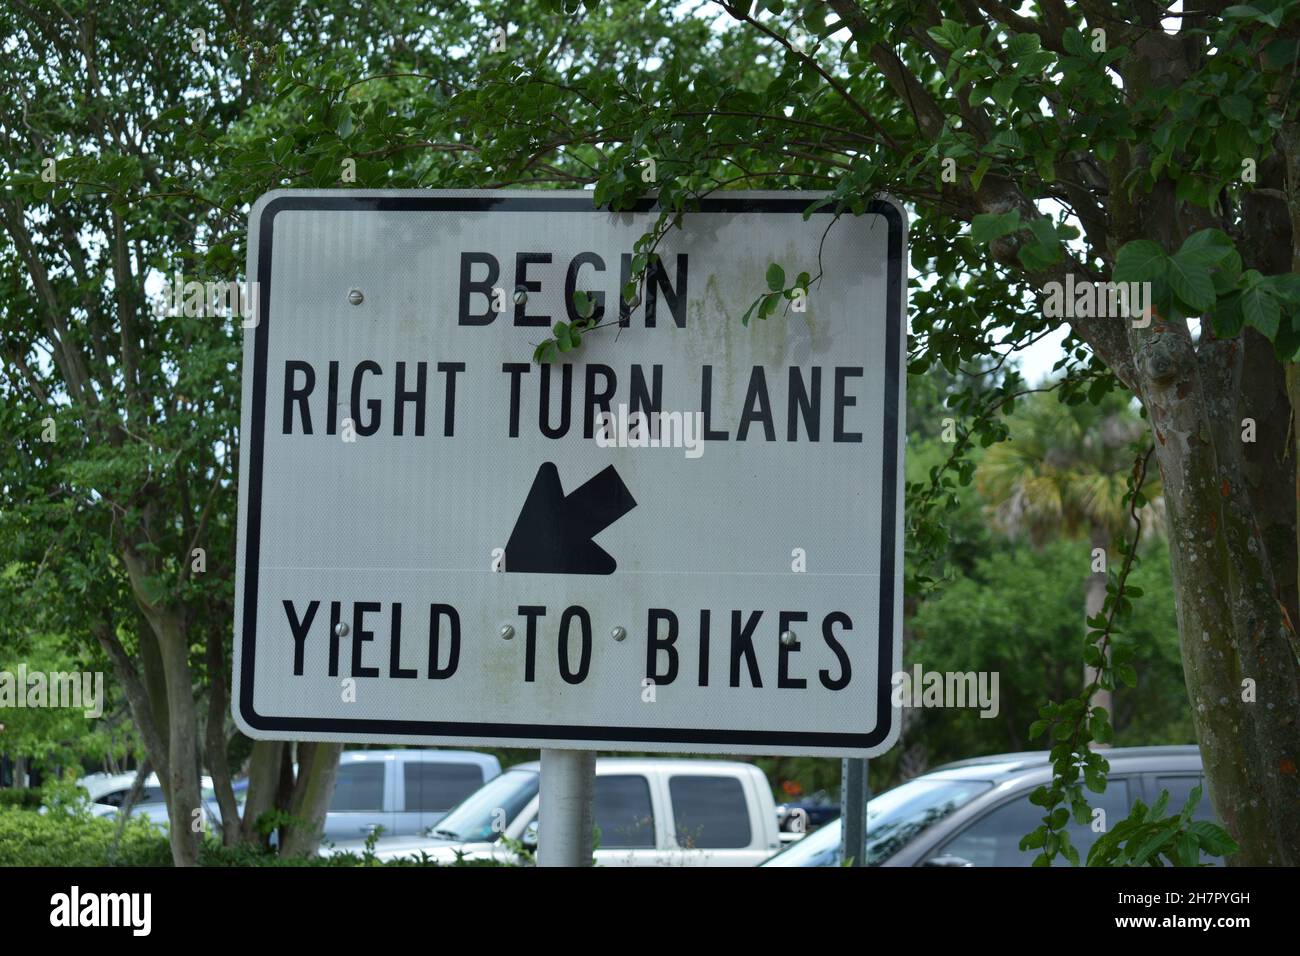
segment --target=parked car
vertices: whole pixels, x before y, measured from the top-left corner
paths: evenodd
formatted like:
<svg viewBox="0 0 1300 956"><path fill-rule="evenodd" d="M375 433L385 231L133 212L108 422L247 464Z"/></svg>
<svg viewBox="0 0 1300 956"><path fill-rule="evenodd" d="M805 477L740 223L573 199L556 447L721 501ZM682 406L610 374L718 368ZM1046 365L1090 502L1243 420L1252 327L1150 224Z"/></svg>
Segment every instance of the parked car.
<svg viewBox="0 0 1300 956"><path fill-rule="evenodd" d="M868 803L867 863L874 866L1029 866L1039 850L1020 851L1019 839L1039 825L1044 809L1028 802L1030 792L1051 780L1051 766L1046 751L981 757L945 765L874 797ZM1091 806L1104 809L1108 825L1126 817L1135 799L1151 805L1163 789L1170 791L1169 808L1181 809L1194 786L1203 783L1201 755L1195 745L1107 749L1104 754L1111 767L1105 793L1087 795ZM840 820L836 820L773 856L764 866L840 866L842 861ZM1100 833L1072 822L1067 826L1082 861ZM1208 797L1203 794L1193 819L1214 820Z"/></svg>
<svg viewBox="0 0 1300 956"><path fill-rule="evenodd" d="M90 774L77 782L90 795L92 816L116 818L135 783L136 773L119 774ZM145 818L165 828L169 822L167 806L158 775L152 772L147 778L136 802L129 811L132 817ZM206 793L212 786L211 777L203 776L200 782Z"/></svg>
<svg viewBox="0 0 1300 956"><path fill-rule="evenodd" d="M374 750L345 751L341 756L335 788L326 819L324 839L334 841L363 839L380 826L388 836L419 835L441 820L450 809L502 772L497 757L469 751L422 749L380 751Z"/></svg>
<svg viewBox="0 0 1300 956"><path fill-rule="evenodd" d="M601 866L752 866L771 855L780 845L775 804L767 780L756 766L744 762L655 758L599 758L596 765L594 813L598 842L594 860ZM538 830L540 763L534 762L514 766L460 803L426 837L376 840L375 855L384 860L425 855L441 862L453 862L459 854L470 860L493 859L502 862L519 862L513 845L536 850ZM360 840L322 852L361 851Z"/></svg>
<svg viewBox="0 0 1300 956"><path fill-rule="evenodd" d="M777 805L777 813L782 842L787 843L796 841L824 826L838 817L840 813L840 806L838 802L832 801L824 791L819 792L801 800L788 802Z"/></svg>
<svg viewBox="0 0 1300 956"><path fill-rule="evenodd" d="M324 840L362 839L380 826L387 835L417 835L440 820L451 807L502 771L497 757L468 751L423 749L346 751L341 755L335 787L325 824ZM114 816L134 782L135 774L115 775L111 781L91 781L92 797L97 801L91 811L98 815ZM165 826L169 817L156 773L148 778L141 800L132 810L132 816L144 816ZM221 814L210 776L202 777L202 799L209 827L220 828ZM247 794L247 779L232 783L241 809Z"/></svg>

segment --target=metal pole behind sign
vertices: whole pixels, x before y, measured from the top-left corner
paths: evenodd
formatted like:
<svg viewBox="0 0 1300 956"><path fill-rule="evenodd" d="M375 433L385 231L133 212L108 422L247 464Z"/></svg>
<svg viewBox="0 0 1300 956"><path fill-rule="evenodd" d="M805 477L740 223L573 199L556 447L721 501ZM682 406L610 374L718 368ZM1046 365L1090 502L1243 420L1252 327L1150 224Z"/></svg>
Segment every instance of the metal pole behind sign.
<svg viewBox="0 0 1300 956"><path fill-rule="evenodd" d="M853 867L867 866L866 846L867 830L867 804L869 799L868 762L867 758L844 758L842 762L841 808L842 822L842 860L852 860Z"/></svg>
<svg viewBox="0 0 1300 956"><path fill-rule="evenodd" d="M542 748L537 862L539 866L578 867L591 865L593 857L595 752Z"/></svg>

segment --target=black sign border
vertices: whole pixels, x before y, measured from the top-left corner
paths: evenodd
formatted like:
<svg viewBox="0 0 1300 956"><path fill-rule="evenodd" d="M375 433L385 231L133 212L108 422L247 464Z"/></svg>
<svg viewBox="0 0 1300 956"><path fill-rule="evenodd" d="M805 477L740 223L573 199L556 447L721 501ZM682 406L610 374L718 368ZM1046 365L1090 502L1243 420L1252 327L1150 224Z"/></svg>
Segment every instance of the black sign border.
<svg viewBox="0 0 1300 956"><path fill-rule="evenodd" d="M900 368L902 316L904 222L901 210L891 202L872 199L865 212L883 217L888 224L886 315L886 356L883 439L879 654L877 670L877 720L871 732L865 734L752 730L696 730L676 728L511 724L370 719L272 717L256 713L253 704L267 367L274 218L281 212L334 210L364 212L410 211L599 212L586 197L463 196L283 195L269 201L260 213L257 275L259 295L254 353L251 433L242 450L248 457L248 509L245 537L239 709L243 721L252 729L284 733L287 740L298 734L364 734L379 737L447 737L727 745L836 749L854 752L872 749L887 739L892 729L891 697L894 637L895 564ZM803 214L810 204L808 198L718 197L701 199L699 212ZM656 200L642 200L628 212L658 212ZM830 204L815 211L811 215L834 215Z"/></svg>

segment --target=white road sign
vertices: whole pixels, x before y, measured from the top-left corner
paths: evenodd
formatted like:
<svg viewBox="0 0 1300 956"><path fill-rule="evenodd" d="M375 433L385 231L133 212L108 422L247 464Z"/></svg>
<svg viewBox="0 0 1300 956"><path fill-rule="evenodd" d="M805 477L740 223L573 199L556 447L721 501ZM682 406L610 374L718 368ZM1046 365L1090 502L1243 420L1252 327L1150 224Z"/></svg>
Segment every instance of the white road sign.
<svg viewBox="0 0 1300 956"><path fill-rule="evenodd" d="M802 215L816 197L800 193L723 193L666 235L637 303L621 303L636 241L657 217L653 208L619 214L595 209L587 192L275 191L251 210L248 272L259 308L244 348L234 691L237 724L253 738L729 753L873 756L897 738L889 681L900 665L905 223L900 209L881 200L862 216ZM551 324L578 318L573 292L588 292L603 325L550 365L531 362ZM782 265L787 288L802 271L821 278L764 320L741 318L767 285L768 264Z"/></svg>

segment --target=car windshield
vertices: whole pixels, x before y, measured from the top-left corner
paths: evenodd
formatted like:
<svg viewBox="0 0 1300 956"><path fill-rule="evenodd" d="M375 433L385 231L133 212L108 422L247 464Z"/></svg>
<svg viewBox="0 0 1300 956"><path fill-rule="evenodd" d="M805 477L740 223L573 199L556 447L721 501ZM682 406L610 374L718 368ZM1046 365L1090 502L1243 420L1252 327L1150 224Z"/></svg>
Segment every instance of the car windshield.
<svg viewBox="0 0 1300 956"><path fill-rule="evenodd" d="M468 842L495 842L505 829L539 792L539 775L536 771L510 770L494 778L462 801L443 818L432 831L433 835L444 839Z"/></svg>
<svg viewBox="0 0 1300 956"><path fill-rule="evenodd" d="M867 863L872 866L881 863L929 826L945 817L992 787L992 782L975 780L949 780L921 777L900 785L870 800L868 806ZM838 866L841 862L841 820L836 820L793 844L767 861L764 866Z"/></svg>

